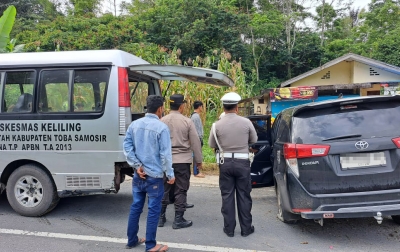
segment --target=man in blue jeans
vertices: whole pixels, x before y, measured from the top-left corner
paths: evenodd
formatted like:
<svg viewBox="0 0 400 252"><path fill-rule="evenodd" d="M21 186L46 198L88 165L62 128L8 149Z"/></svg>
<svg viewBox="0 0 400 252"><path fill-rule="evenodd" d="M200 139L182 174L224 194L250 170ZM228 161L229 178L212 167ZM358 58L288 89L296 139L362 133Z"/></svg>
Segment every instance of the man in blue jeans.
<svg viewBox="0 0 400 252"><path fill-rule="evenodd" d="M174 173L172 166L172 160L170 132L168 126L159 120L162 116L164 109L162 96L151 95L147 97L147 112L145 117L132 122L127 131L123 144L124 154L128 163L134 170L134 175L132 183L133 201L130 211L127 234L128 238L128 242L125 248L130 249L145 242L146 247L146 251L168 251L168 245L157 244L156 239L157 226L161 210L161 203L164 193L164 186L163 177L165 172L169 184L174 184L175 180ZM146 230L146 238L139 238L137 234L139 230L139 220L147 196L148 198L148 212Z"/></svg>

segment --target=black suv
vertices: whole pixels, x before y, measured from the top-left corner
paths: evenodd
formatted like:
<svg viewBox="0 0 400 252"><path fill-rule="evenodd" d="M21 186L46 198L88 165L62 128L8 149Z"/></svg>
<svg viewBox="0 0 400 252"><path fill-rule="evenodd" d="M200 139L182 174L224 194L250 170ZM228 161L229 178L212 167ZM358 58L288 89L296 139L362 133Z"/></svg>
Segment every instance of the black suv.
<svg viewBox="0 0 400 252"><path fill-rule="evenodd" d="M325 218L340 218L373 217L381 224L382 217L391 215L393 220L400 224L400 96L375 96L346 99L339 99L302 105L286 109L279 114L276 118L265 148L270 149L270 155L273 174L270 178L275 186L278 200L278 216L283 222L292 223L301 218L318 220L322 226ZM252 173L253 180L257 180L257 174ZM255 160L253 166L258 165Z"/></svg>

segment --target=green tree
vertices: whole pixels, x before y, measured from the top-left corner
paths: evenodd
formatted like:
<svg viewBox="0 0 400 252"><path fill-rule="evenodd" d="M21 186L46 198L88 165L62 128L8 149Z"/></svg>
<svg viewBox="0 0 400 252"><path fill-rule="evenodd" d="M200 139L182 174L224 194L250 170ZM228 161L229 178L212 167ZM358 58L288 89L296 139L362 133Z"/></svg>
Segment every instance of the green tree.
<svg viewBox="0 0 400 252"><path fill-rule="evenodd" d="M41 50L45 51L64 50L78 50L101 49L128 48L126 44L139 43L143 41L143 33L132 25L132 17L115 17L109 13L100 17L64 16L60 16L50 23L42 23L37 25L34 31L29 30L19 33L17 37L19 41L25 43L28 51L32 51Z"/></svg>
<svg viewBox="0 0 400 252"><path fill-rule="evenodd" d="M180 58L189 65L191 60L198 55L203 56L210 54L216 49L226 48L236 59L241 57L245 57L245 49L240 37L243 31L243 24L244 20L241 15L237 14L229 5L224 5L218 1L190 0L156 0L152 1L136 1L131 6L130 12L136 19L135 25L146 33L146 41L152 43L162 46L169 49L180 48L182 52ZM142 10L147 7L146 11Z"/></svg>
<svg viewBox="0 0 400 252"><path fill-rule="evenodd" d="M317 24L320 28L321 44L322 47L324 45L325 35L326 30L332 29L334 18L336 18L337 14L335 10L331 4L326 3L326 1L322 0L322 4L316 7L317 16L315 18L316 22L317 20Z"/></svg>
<svg viewBox="0 0 400 252"><path fill-rule="evenodd" d="M70 6L68 10L69 14L76 15L94 14L95 15L100 13L101 9L101 0L69 0L69 3L73 6Z"/></svg>

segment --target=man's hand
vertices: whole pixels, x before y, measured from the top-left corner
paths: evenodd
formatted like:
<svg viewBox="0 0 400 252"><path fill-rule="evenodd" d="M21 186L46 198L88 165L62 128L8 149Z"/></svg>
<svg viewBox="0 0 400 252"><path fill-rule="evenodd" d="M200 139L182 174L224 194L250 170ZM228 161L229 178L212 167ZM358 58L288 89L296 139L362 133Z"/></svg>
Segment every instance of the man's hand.
<svg viewBox="0 0 400 252"><path fill-rule="evenodd" d="M202 163L196 163L196 166L199 171L202 167Z"/></svg>
<svg viewBox="0 0 400 252"><path fill-rule="evenodd" d="M146 176L145 178L146 174L143 168L144 167L140 167L136 170L138 174L141 179L146 179Z"/></svg>
<svg viewBox="0 0 400 252"><path fill-rule="evenodd" d="M253 153L257 153L259 151L256 149L252 149L254 148L250 147L249 151Z"/></svg>
<svg viewBox="0 0 400 252"><path fill-rule="evenodd" d="M166 182L169 184L174 184L175 180L175 177L170 179Z"/></svg>

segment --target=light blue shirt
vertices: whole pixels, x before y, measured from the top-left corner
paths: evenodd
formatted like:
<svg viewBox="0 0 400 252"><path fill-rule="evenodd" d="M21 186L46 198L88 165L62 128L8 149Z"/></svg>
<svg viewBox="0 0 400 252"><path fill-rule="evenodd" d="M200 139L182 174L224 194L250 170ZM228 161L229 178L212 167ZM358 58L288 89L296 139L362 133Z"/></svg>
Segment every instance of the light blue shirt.
<svg viewBox="0 0 400 252"><path fill-rule="evenodd" d="M123 144L124 154L129 165L136 169L142 166L146 174L151 177L158 178L163 178L164 171L169 179L174 178L174 172L172 166L172 151L170 133L168 126L164 123L160 121L157 115L149 113L146 113L144 118L133 121L128 128Z"/></svg>

